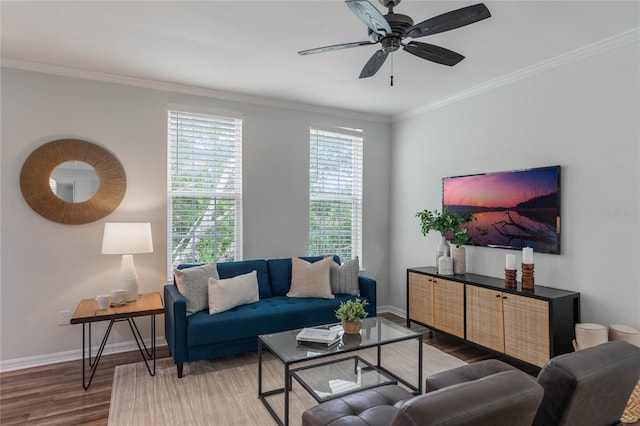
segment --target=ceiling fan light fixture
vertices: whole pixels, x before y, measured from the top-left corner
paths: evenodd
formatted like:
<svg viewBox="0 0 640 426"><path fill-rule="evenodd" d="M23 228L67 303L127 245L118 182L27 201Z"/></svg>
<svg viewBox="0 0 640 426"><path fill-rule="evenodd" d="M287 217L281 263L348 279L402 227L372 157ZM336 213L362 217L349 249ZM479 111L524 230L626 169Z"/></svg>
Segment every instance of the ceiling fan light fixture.
<svg viewBox="0 0 640 426"><path fill-rule="evenodd" d="M384 37L381 41L382 49L384 52L391 53L397 51L401 46L400 39L399 37L391 36L387 36L389 37Z"/></svg>

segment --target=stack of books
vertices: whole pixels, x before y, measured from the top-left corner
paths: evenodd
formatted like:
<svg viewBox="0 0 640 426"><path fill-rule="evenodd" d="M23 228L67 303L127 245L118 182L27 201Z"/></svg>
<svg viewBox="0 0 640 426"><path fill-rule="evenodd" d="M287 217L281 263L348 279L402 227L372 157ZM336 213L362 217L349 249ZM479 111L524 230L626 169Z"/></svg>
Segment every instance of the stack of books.
<svg viewBox="0 0 640 426"><path fill-rule="evenodd" d="M340 342L341 338L338 330L334 329L308 328L304 328L297 334L296 339L298 344L302 344L324 348L328 348Z"/></svg>

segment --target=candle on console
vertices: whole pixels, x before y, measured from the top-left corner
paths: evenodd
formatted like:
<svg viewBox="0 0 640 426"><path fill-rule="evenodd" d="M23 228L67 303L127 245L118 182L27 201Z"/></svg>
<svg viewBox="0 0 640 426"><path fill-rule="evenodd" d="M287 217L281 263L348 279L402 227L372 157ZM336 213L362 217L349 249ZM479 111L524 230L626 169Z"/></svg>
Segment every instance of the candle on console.
<svg viewBox="0 0 640 426"><path fill-rule="evenodd" d="M533 264L533 249L529 247L525 247L524 249L523 247L523 254L522 263L527 264Z"/></svg>
<svg viewBox="0 0 640 426"><path fill-rule="evenodd" d="M516 260L515 255L511 254L507 254L506 257L506 269L511 270L515 270L516 268Z"/></svg>

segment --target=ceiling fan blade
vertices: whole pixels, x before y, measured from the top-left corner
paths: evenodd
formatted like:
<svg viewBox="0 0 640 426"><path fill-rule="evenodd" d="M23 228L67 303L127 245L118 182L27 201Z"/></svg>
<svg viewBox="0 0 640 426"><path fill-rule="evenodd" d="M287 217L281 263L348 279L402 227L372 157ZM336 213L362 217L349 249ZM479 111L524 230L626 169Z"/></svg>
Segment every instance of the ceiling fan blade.
<svg viewBox="0 0 640 426"><path fill-rule="evenodd" d="M375 42L367 41L356 42L348 43L333 45L300 51L297 53L301 55L306 55L333 51L362 46L376 44Z"/></svg>
<svg viewBox="0 0 640 426"><path fill-rule="evenodd" d="M361 79L370 77L376 74L383 64L388 56L388 52L384 52L383 50L376 51L374 54L365 65L362 70L359 77Z"/></svg>
<svg viewBox="0 0 640 426"><path fill-rule="evenodd" d="M391 34L392 30L389 24L379 10L368 1L366 0L346 0L345 2L352 12L374 32L380 35L386 35Z"/></svg>
<svg viewBox="0 0 640 426"><path fill-rule="evenodd" d="M479 3L474 5L451 11L421 22L409 28L405 32L405 36L414 38L421 37L447 31L471 24L490 17L491 13L483 3Z"/></svg>
<svg viewBox="0 0 640 426"><path fill-rule="evenodd" d="M405 51L421 58L440 64L451 66L455 65L465 58L464 56L445 48L430 44L413 41L404 46Z"/></svg>

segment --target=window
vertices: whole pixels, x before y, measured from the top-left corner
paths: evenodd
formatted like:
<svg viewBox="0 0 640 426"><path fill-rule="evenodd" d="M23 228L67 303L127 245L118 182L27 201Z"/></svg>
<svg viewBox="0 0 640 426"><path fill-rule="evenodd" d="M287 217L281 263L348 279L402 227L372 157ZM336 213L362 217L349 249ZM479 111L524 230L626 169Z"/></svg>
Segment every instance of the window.
<svg viewBox="0 0 640 426"><path fill-rule="evenodd" d="M343 259L349 260L358 255L361 259L362 229L363 139L361 130L311 128L310 133L310 228L309 247L311 255L337 254Z"/></svg>
<svg viewBox="0 0 640 426"><path fill-rule="evenodd" d="M169 276L176 265L183 263L242 260L242 210L241 153L242 123L241 119L174 111L168 111L168 254Z"/></svg>

